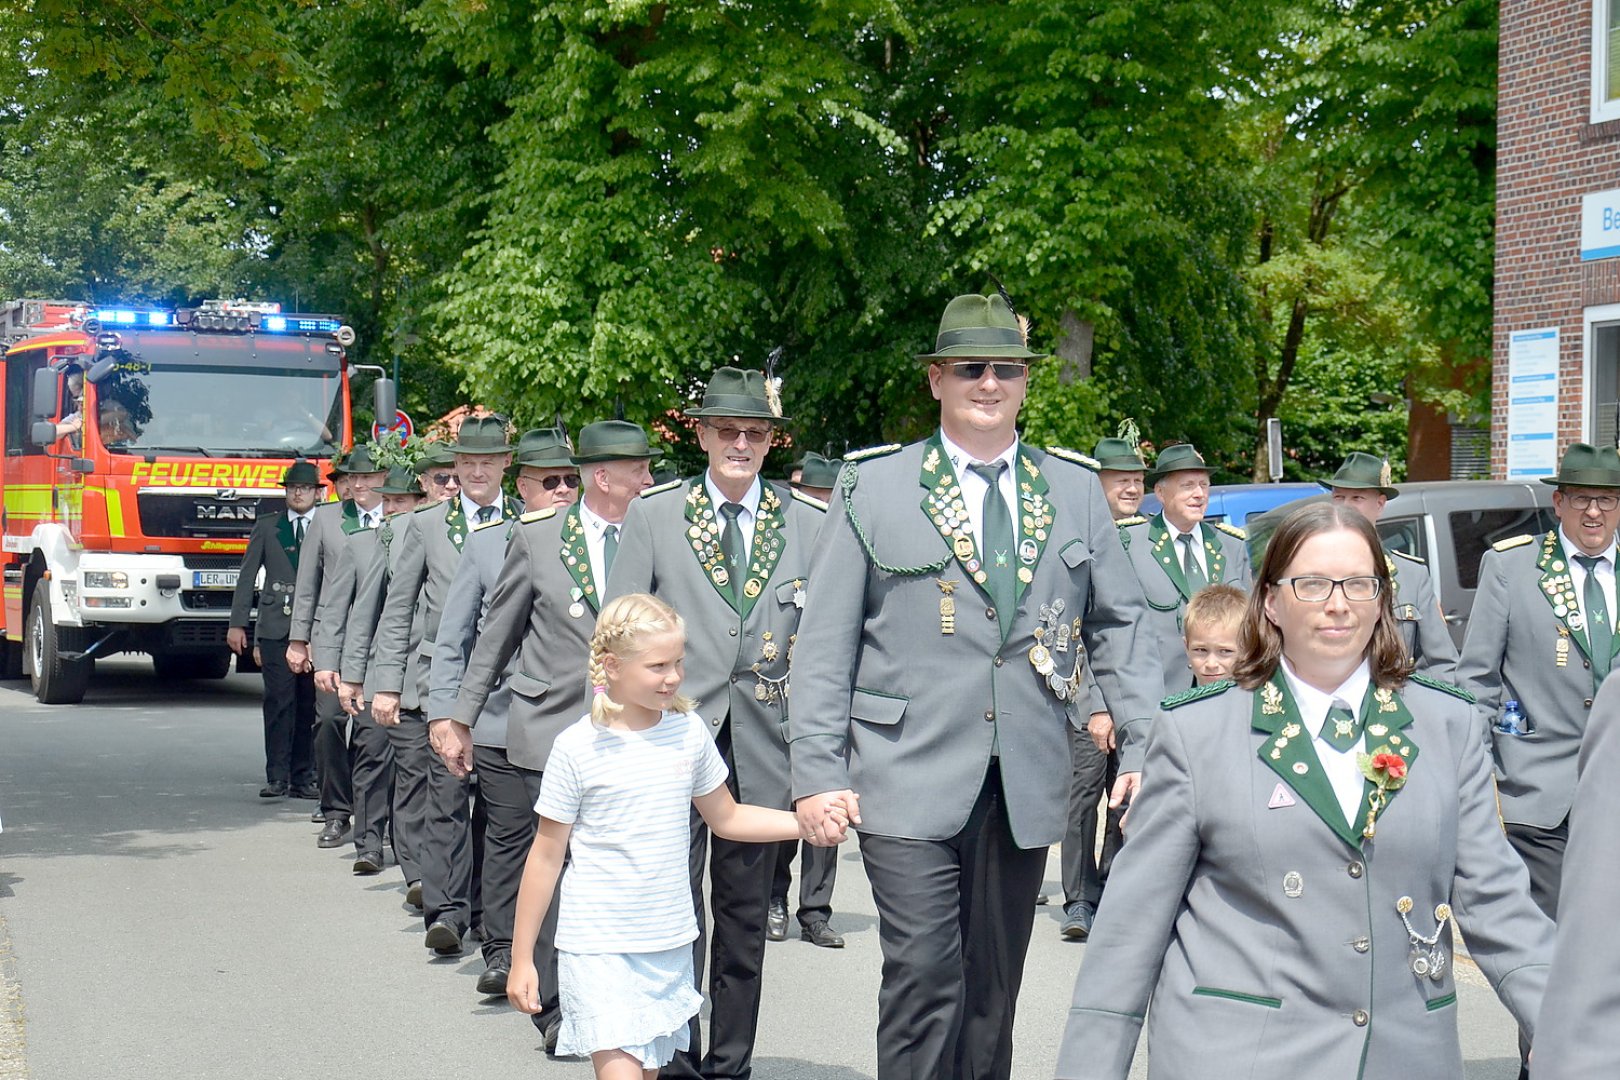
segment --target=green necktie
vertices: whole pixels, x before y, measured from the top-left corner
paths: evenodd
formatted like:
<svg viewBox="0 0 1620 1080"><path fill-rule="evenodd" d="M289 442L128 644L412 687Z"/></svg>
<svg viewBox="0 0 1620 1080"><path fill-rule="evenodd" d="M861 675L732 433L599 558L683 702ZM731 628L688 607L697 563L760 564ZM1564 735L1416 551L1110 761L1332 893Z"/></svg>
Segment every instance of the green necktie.
<svg viewBox="0 0 1620 1080"><path fill-rule="evenodd" d="M1209 583L1196 554L1195 545L1197 539L1194 534L1186 533L1178 536L1178 542L1183 548L1183 565L1184 577L1188 587L1189 595L1194 594Z"/></svg>
<svg viewBox="0 0 1620 1080"><path fill-rule="evenodd" d="M1341 700L1335 699L1327 715L1327 721L1323 726L1321 733L1324 740L1341 752L1350 751L1362 738L1362 725L1355 712Z"/></svg>
<svg viewBox="0 0 1620 1080"><path fill-rule="evenodd" d="M1582 604L1585 617L1587 637L1591 647L1591 659L1595 681L1602 680L1610 671L1612 647L1612 628L1605 595L1597 576L1597 568L1607 561L1602 556L1575 555L1576 559L1586 570Z"/></svg>
<svg viewBox="0 0 1620 1080"><path fill-rule="evenodd" d="M301 546L305 533L305 519L301 515L294 518L295 545Z"/></svg>
<svg viewBox="0 0 1620 1080"><path fill-rule="evenodd" d="M728 585L734 598L742 597L741 573L745 563L745 539L738 519L745 509L741 504L726 501L720 508L725 525L721 540L722 552L727 563Z"/></svg>
<svg viewBox="0 0 1620 1080"><path fill-rule="evenodd" d="M1016 589L1013 556L1015 542L1012 519L999 487L999 476L1007 466L1005 462L969 464L969 469L986 482L987 486L983 502L982 516L983 564L987 577L986 586L996 606L1002 637L1006 636L1012 619Z"/></svg>
<svg viewBox="0 0 1620 1080"><path fill-rule="evenodd" d="M486 524L493 520L497 509L492 505L480 506L476 513L477 524Z"/></svg>
<svg viewBox="0 0 1620 1080"><path fill-rule="evenodd" d="M610 572L619 547L619 526L610 524L605 529L604 537L602 578L605 581Z"/></svg>

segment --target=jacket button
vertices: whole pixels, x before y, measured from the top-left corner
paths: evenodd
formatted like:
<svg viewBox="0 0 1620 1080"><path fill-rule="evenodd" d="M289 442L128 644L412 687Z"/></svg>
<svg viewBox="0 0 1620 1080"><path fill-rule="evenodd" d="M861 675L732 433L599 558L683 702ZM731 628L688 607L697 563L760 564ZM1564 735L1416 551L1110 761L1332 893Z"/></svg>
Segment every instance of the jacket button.
<svg viewBox="0 0 1620 1080"><path fill-rule="evenodd" d="M994 722L995 718L994 710L987 710L984 714L984 719L988 722Z"/></svg>
<svg viewBox="0 0 1620 1080"><path fill-rule="evenodd" d="M1353 949L1358 953L1366 954L1370 948L1370 939L1366 937L1359 937L1352 942Z"/></svg>
<svg viewBox="0 0 1620 1080"><path fill-rule="evenodd" d="M1593 703L1593 699L1589 698L1585 698L1583 703L1585 707L1590 708Z"/></svg>
<svg viewBox="0 0 1620 1080"><path fill-rule="evenodd" d="M1358 861L1354 861L1348 864L1347 871L1349 876L1357 880L1363 876L1364 868L1362 863Z"/></svg>
<svg viewBox="0 0 1620 1080"><path fill-rule="evenodd" d="M737 684L740 678L735 674L731 674L730 680L733 685Z"/></svg>
<svg viewBox="0 0 1620 1080"><path fill-rule="evenodd" d="M1352 1020L1355 1025L1359 1027L1365 1027L1369 1022L1369 1014L1364 1010L1358 1009L1352 1015Z"/></svg>
<svg viewBox="0 0 1620 1080"><path fill-rule="evenodd" d="M999 668L1003 666L1005 660L1000 656L996 656L993 661L993 667Z"/></svg>
<svg viewBox="0 0 1620 1080"><path fill-rule="evenodd" d="M729 636L736 637L738 633L737 629L732 628L728 630Z"/></svg>
<svg viewBox="0 0 1620 1080"><path fill-rule="evenodd" d="M988 607L985 613L987 619L994 620L998 617L994 607Z"/></svg>

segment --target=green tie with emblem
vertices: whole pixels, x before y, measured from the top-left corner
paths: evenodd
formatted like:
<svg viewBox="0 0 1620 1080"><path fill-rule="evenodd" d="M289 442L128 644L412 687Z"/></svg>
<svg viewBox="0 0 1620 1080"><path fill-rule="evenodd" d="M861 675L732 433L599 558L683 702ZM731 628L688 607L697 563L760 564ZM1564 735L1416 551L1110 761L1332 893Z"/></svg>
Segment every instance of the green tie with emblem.
<svg viewBox="0 0 1620 1080"><path fill-rule="evenodd" d="M727 565L728 583L734 597L741 597L741 575L746 563L745 540L738 519L745 509L740 503L726 502L719 508L725 524L721 540L722 551Z"/></svg>
<svg viewBox="0 0 1620 1080"><path fill-rule="evenodd" d="M605 581L610 572L619 547L619 526L610 524L606 528L604 534L603 557L602 577Z"/></svg>
<svg viewBox="0 0 1620 1080"><path fill-rule="evenodd" d="M301 515L294 517L294 531L295 545L301 546L305 533L305 518Z"/></svg>
<svg viewBox="0 0 1620 1080"><path fill-rule="evenodd" d="M479 525L486 524L493 520L497 509L492 505L480 506L476 513L476 520Z"/></svg>
<svg viewBox="0 0 1620 1080"><path fill-rule="evenodd" d="M1208 584L1207 578L1197 557L1195 545L1198 537L1190 532L1178 536L1178 542L1183 548L1183 571L1190 596Z"/></svg>
<svg viewBox="0 0 1620 1080"><path fill-rule="evenodd" d="M994 601L1002 634L1006 636L1013 614L1016 582L1012 556L1015 545L1012 519L999 487L999 477L1007 466L1005 461L990 463L971 463L968 468L987 483L987 489L983 500L982 517L984 565L987 576L986 587Z"/></svg>
<svg viewBox="0 0 1620 1080"><path fill-rule="evenodd" d="M1359 742L1362 736L1362 725L1355 712L1343 700L1335 699L1327 715L1327 720L1321 732L1323 739L1340 752L1347 752Z"/></svg>
<svg viewBox="0 0 1620 1080"><path fill-rule="evenodd" d="M1575 560L1581 564L1586 572L1583 590L1583 606L1586 619L1586 631L1591 650L1591 658L1595 679L1601 679L1607 675L1610 669L1612 646L1612 625L1605 596L1596 569L1607 561L1603 556L1575 555Z"/></svg>

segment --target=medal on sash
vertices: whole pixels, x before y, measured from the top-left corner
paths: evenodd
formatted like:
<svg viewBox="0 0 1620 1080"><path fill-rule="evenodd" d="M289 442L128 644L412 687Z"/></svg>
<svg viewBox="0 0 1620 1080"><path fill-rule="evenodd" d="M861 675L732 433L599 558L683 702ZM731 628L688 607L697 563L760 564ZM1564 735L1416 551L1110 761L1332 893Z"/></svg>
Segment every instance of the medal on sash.
<svg viewBox="0 0 1620 1080"><path fill-rule="evenodd" d="M944 579L935 579L942 594L939 602L940 632L942 636L954 635L955 629L956 606L953 594L957 585L957 581Z"/></svg>
<svg viewBox="0 0 1620 1080"><path fill-rule="evenodd" d="M1439 940L1452 916L1452 911L1448 904L1443 902L1436 906L1434 914L1437 924L1434 934L1427 936L1420 935L1412 926L1408 917L1414 906L1412 899L1408 896L1401 896L1396 903L1396 909L1408 934L1411 948L1409 966L1415 976L1422 978L1426 977L1437 983L1442 981L1448 962L1446 950Z"/></svg>
<svg viewBox="0 0 1620 1080"><path fill-rule="evenodd" d="M1567 668L1570 652L1570 637L1569 630L1563 626L1559 626L1557 639L1555 645L1555 666L1559 668Z"/></svg>

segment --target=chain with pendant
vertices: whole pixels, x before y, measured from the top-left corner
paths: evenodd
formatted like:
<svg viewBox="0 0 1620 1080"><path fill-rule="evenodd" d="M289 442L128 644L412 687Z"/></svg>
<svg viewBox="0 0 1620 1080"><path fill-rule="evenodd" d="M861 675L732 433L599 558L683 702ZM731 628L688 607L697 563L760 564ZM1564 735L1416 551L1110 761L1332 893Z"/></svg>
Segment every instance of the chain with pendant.
<svg viewBox="0 0 1620 1080"><path fill-rule="evenodd" d="M1428 979L1437 983L1442 981L1448 962L1446 948L1438 942L1453 914L1449 904L1442 902L1435 907L1434 914L1437 924L1434 934L1427 936L1420 935L1413 927L1408 916L1415 906L1410 896L1401 896L1396 903L1396 909L1408 934L1411 949L1409 966L1415 976Z"/></svg>
<svg viewBox="0 0 1620 1080"><path fill-rule="evenodd" d="M754 694L756 700L764 704L780 705L786 702L789 690L789 677L793 648L796 641L796 634L790 634L787 640L787 648L784 656L772 631L764 631L761 640L761 658L750 667L756 678ZM775 677L765 675L763 668L776 662L780 656L783 660L783 675Z"/></svg>
<svg viewBox="0 0 1620 1080"><path fill-rule="evenodd" d="M1061 597L1038 608L1040 624L1032 631L1037 643L1028 650L1027 656L1033 668L1060 701L1069 702L1076 698L1083 680L1081 649L1077 646L1081 623L1078 618L1069 623L1062 618L1067 605ZM1058 657L1065 657L1071 650L1071 645L1075 646L1073 667L1067 675L1059 673Z"/></svg>

